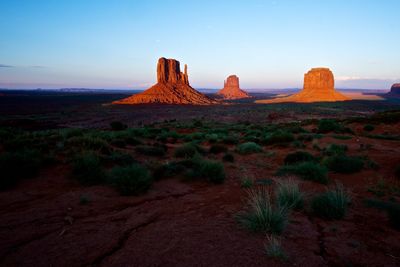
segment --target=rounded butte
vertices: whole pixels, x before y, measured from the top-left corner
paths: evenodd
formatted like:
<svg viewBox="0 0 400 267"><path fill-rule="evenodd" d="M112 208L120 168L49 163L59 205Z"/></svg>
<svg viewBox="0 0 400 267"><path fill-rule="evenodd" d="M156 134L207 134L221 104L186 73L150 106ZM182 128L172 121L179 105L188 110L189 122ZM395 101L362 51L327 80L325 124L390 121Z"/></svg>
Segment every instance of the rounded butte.
<svg viewBox="0 0 400 267"><path fill-rule="evenodd" d="M303 103L320 102L331 102L352 100L334 89L334 78L333 74L329 68L321 68L313 68L304 75L304 82L303 89L299 92L295 94L285 97L281 97L272 99L264 100L259 100L255 103L272 103L295 102Z"/></svg>

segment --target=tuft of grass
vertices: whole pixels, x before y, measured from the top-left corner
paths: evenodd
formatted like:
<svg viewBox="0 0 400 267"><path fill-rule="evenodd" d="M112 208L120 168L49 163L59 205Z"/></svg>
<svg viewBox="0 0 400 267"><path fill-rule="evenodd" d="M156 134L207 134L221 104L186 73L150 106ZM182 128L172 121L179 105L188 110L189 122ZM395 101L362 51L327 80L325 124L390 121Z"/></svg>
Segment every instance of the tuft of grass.
<svg viewBox="0 0 400 267"><path fill-rule="evenodd" d="M244 227L252 231L257 232L262 232L267 233L278 234L282 233L286 226L288 221L288 209L284 207L273 205L270 194L266 186L258 186L247 190L247 205L244 210L237 214L237 219L240 224Z"/></svg>
<svg viewBox="0 0 400 267"><path fill-rule="evenodd" d="M286 165L291 165L296 164L301 162L314 161L316 160L314 156L307 152L303 151L297 151L289 154L285 157L284 162Z"/></svg>
<svg viewBox="0 0 400 267"><path fill-rule="evenodd" d="M347 152L348 148L347 145L329 144L324 150L324 154L330 156L339 155L343 155Z"/></svg>
<svg viewBox="0 0 400 267"><path fill-rule="evenodd" d="M287 178L289 179L282 180L278 182L278 186L276 190L276 199L279 206L286 207L289 209L299 209L303 208L304 202L304 194L300 191L299 186L297 181L292 178Z"/></svg>
<svg viewBox="0 0 400 267"><path fill-rule="evenodd" d="M268 257L274 258L286 261L288 258L283 248L282 247L280 239L273 235L271 235L267 237L267 241L264 245L265 252Z"/></svg>
<svg viewBox="0 0 400 267"><path fill-rule="evenodd" d="M220 184L224 182L226 176L223 164L217 161L207 160L202 160L199 165L198 170L198 175L201 177L205 178L210 182L214 183L215 184Z"/></svg>
<svg viewBox="0 0 400 267"><path fill-rule="evenodd" d="M134 165L123 167L115 167L111 170L110 181L113 186L119 191L121 195L138 195L147 191L151 187L153 180L148 170L144 167L135 163Z"/></svg>
<svg viewBox="0 0 400 267"><path fill-rule="evenodd" d="M244 188L251 188L254 184L254 183L253 179L250 178L246 176L247 177L242 178L241 181L241 187Z"/></svg>
<svg viewBox="0 0 400 267"><path fill-rule="evenodd" d="M101 165L99 156L92 152L85 152L85 153L75 156L72 161L72 176L79 181L82 185L94 185L102 183L105 181L105 173Z"/></svg>
<svg viewBox="0 0 400 267"><path fill-rule="evenodd" d="M283 175L292 174L300 177L305 180L308 180L321 183L323 184L327 184L328 182L327 169L319 164L314 162L303 162L293 165L286 165L279 168L277 172L277 175Z"/></svg>
<svg viewBox="0 0 400 267"><path fill-rule="evenodd" d="M195 155L197 154L197 150L195 146L193 144L189 143L187 143L175 149L174 154L175 157L180 158L191 158Z"/></svg>
<svg viewBox="0 0 400 267"><path fill-rule="evenodd" d="M342 185L336 185L334 189L327 191L316 196L312 199L311 206L314 213L318 216L329 220L342 219L346 214L348 206L351 200L350 196L347 192Z"/></svg>
<svg viewBox="0 0 400 267"><path fill-rule="evenodd" d="M339 173L348 174L357 172L361 170L364 166L364 160L358 157L354 157L343 155L338 155L330 157L324 159L323 163L327 166L329 170Z"/></svg>
<svg viewBox="0 0 400 267"><path fill-rule="evenodd" d="M236 149L239 154L247 154L258 153L263 151L262 147L257 144L253 142L245 142L247 143L243 143L237 146L237 149Z"/></svg>

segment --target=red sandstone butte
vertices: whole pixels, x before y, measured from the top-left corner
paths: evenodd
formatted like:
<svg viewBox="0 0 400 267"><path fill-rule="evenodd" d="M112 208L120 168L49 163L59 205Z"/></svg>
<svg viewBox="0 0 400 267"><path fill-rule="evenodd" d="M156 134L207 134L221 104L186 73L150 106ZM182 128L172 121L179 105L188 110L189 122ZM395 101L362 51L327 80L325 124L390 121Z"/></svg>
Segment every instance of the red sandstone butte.
<svg viewBox="0 0 400 267"><path fill-rule="evenodd" d="M158 60L157 69L157 83L148 89L141 93L133 95L127 98L113 102L113 104L148 104L152 103L167 104L181 104L204 105L217 104L218 102L208 97L192 88L189 83L186 64L184 68L184 74L180 70L180 62L174 59L167 59L162 57Z"/></svg>
<svg viewBox="0 0 400 267"><path fill-rule="evenodd" d="M328 102L345 101L350 99L334 89L334 77L332 73L329 68L313 68L304 75L304 85L302 90L298 93L285 97L281 97L273 99L256 101L258 103L270 103L293 102L301 102L305 103L314 102Z"/></svg>
<svg viewBox="0 0 400 267"><path fill-rule="evenodd" d="M221 96L224 99L235 99L250 98L251 96L246 92L239 87L239 78L235 75L230 75L224 83L224 88L218 91L217 95Z"/></svg>

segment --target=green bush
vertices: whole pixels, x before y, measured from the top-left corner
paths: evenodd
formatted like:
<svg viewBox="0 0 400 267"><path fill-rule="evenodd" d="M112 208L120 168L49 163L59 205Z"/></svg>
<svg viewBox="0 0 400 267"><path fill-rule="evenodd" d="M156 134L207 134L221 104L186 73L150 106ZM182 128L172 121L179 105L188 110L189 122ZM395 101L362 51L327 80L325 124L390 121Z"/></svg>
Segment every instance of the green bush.
<svg viewBox="0 0 400 267"><path fill-rule="evenodd" d="M372 125L369 124L365 125L363 129L365 130L363 131L368 131L369 132L374 130L376 128Z"/></svg>
<svg viewBox="0 0 400 267"><path fill-rule="evenodd" d="M343 127L335 120L331 119L320 119L318 123L318 127L317 131L320 133L324 133L333 132L339 133L343 131Z"/></svg>
<svg viewBox="0 0 400 267"><path fill-rule="evenodd" d="M339 173L349 174L350 173L354 173L360 171L364 166L364 162L361 158L357 157L353 157L344 155L335 155L337 156L332 156L325 159L324 159L323 163L327 166L329 170Z"/></svg>
<svg viewBox="0 0 400 267"><path fill-rule="evenodd" d="M165 164L164 164L155 168L153 175L154 179L157 180L162 179L160 178L171 177L177 175L185 171L186 171L186 167L184 163L180 162L170 162Z"/></svg>
<svg viewBox="0 0 400 267"><path fill-rule="evenodd" d="M112 153L104 159L107 161L109 161L118 165L127 166L125 165L130 165L136 162L134 158L129 154L124 152L112 152Z"/></svg>
<svg viewBox="0 0 400 267"><path fill-rule="evenodd" d="M210 182L217 184L223 183L225 179L225 172L223 164L219 162L215 161L208 160L204 160L200 163L199 170L199 176L205 178Z"/></svg>
<svg viewBox="0 0 400 267"><path fill-rule="evenodd" d="M284 162L286 165L291 165L296 164L302 162L310 161L314 161L316 160L314 156L307 152L303 151L297 151L289 154L285 157Z"/></svg>
<svg viewBox="0 0 400 267"><path fill-rule="evenodd" d="M72 176L79 181L82 185L93 185L103 183L105 180L105 174L103 169L100 163L100 159L98 155L94 153L90 152L86 152L74 157L72 161Z"/></svg>
<svg viewBox="0 0 400 267"><path fill-rule="evenodd" d="M1 175L0 182L0 190L5 190L10 188L14 186L22 179L31 177L35 176L38 172L41 165L41 156L38 151L34 150L20 150L22 151L11 152L7 152L0 155L0 171Z"/></svg>
<svg viewBox="0 0 400 267"><path fill-rule="evenodd" d="M197 152L197 150L194 144L188 143L176 148L174 152L174 156L178 158L192 158Z"/></svg>
<svg viewBox="0 0 400 267"><path fill-rule="evenodd" d="M278 182L278 186L276 190L276 196L278 205L282 207L286 207L289 209L300 209L303 207L304 201L304 194L300 191L298 183L296 180L290 178L288 179L282 180Z"/></svg>
<svg viewBox="0 0 400 267"><path fill-rule="evenodd" d="M269 233L278 234L282 233L287 224L288 220L288 211L286 207L276 206L273 205L267 186L258 186L248 190L247 203L245 210L237 214L237 219L240 224L244 227L252 231L257 232Z"/></svg>
<svg viewBox="0 0 400 267"><path fill-rule="evenodd" d="M228 148L226 146L218 144L215 144L211 146L209 150L209 153L215 154L224 153L222 152L227 152Z"/></svg>
<svg viewBox="0 0 400 267"><path fill-rule="evenodd" d="M79 136L71 137L66 143L66 147L71 147L76 150L82 151L87 150L91 150L99 152L105 154L107 154L111 152L109 145L105 140L87 135L83 135L85 136Z"/></svg>
<svg viewBox="0 0 400 267"><path fill-rule="evenodd" d="M253 142L245 142L247 143L243 143L237 146L237 152L241 154L247 154L258 153L263 151L262 147L257 144Z"/></svg>
<svg viewBox="0 0 400 267"><path fill-rule="evenodd" d="M111 172L111 182L114 187L123 195L137 195L145 192L149 189L152 184L153 180L149 173L147 169L140 165L136 164L131 166L123 167L114 167Z"/></svg>
<svg viewBox="0 0 400 267"><path fill-rule="evenodd" d="M112 130L117 131L121 131L126 129L127 127L128 126L119 121L114 121L110 123L110 126Z"/></svg>
<svg viewBox="0 0 400 267"><path fill-rule="evenodd" d="M149 156L164 156L166 153L166 147L162 146L152 145L154 146L142 145L141 146L137 146L135 149L138 153Z"/></svg>
<svg viewBox="0 0 400 267"><path fill-rule="evenodd" d="M320 164L313 162L303 162L293 165L287 165L280 167L277 173L277 175L282 175L293 174L298 176L305 180L308 180L321 183L324 184L328 184L327 170L325 167L320 165Z"/></svg>
<svg viewBox="0 0 400 267"><path fill-rule="evenodd" d="M295 140L294 136L292 133L282 130L278 130L276 131L275 131L266 135L263 140L263 143L267 145L278 144L286 144L291 142Z"/></svg>
<svg viewBox="0 0 400 267"><path fill-rule="evenodd" d="M343 155L347 152L348 148L347 145L329 144L324 150L324 154L330 156L339 155Z"/></svg>
<svg viewBox="0 0 400 267"><path fill-rule="evenodd" d="M349 195L342 186L337 185L334 189L325 192L318 195L313 198L311 204L313 212L318 216L324 218L332 220L335 219L341 219L346 215L347 209L351 199Z"/></svg>

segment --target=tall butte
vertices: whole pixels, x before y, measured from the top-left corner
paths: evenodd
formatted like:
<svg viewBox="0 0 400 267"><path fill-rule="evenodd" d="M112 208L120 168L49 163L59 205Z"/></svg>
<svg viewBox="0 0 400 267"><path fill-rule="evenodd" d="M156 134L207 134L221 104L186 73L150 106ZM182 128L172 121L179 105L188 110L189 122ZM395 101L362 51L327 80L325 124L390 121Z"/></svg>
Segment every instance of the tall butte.
<svg viewBox="0 0 400 267"><path fill-rule="evenodd" d="M250 98L251 96L246 92L239 87L239 78L235 75L230 75L224 83L224 88L218 91L217 95L221 96L224 99L235 99Z"/></svg>
<svg viewBox="0 0 400 267"><path fill-rule="evenodd" d="M281 97L273 99L256 101L258 103L269 103L292 102L301 102L305 103L310 102L328 102L345 101L350 99L334 89L334 77L332 73L329 68L313 68L304 75L304 85L302 90L298 93L285 97Z"/></svg>
<svg viewBox="0 0 400 267"><path fill-rule="evenodd" d="M169 104L181 104L204 105L217 104L218 102L208 97L192 88L189 83L186 64L184 68L184 74L180 70L180 62L174 59L167 59L162 57L158 60L157 69L157 83L143 92L136 94L124 99L113 102L113 104L148 104L152 103Z"/></svg>
<svg viewBox="0 0 400 267"><path fill-rule="evenodd" d="M396 83L392 85L391 88L390 92L384 95L384 97L389 98L400 98L400 83Z"/></svg>

